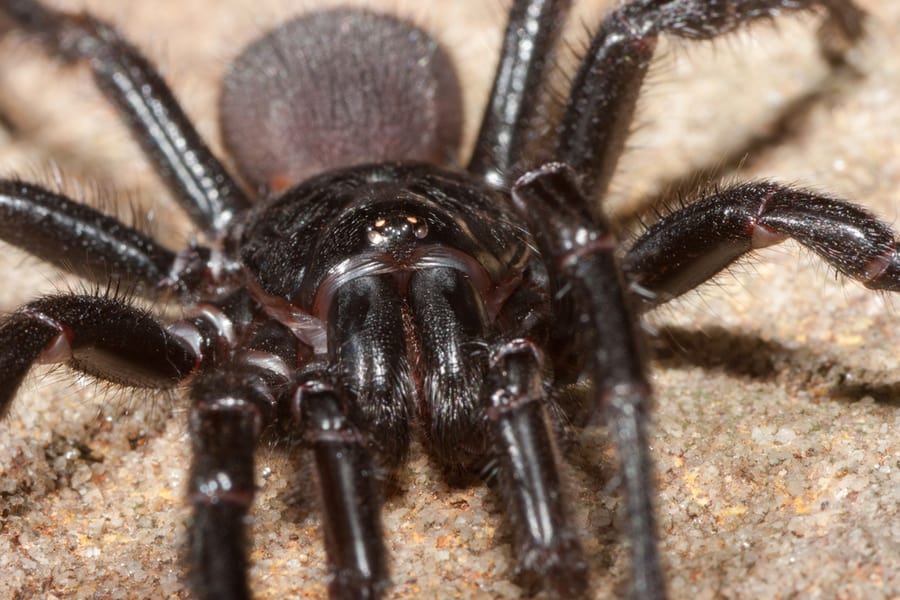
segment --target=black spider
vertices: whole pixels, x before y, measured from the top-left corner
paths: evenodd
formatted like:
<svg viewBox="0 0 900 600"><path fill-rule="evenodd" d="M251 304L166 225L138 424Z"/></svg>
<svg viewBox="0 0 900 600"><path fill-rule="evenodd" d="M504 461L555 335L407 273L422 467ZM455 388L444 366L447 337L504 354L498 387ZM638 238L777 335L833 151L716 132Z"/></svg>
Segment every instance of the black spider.
<svg viewBox="0 0 900 600"><path fill-rule="evenodd" d="M434 41L408 23L360 10L337 9L290 20L243 51L225 80L221 104L224 139L245 183L260 200L255 206L207 149L151 66L107 25L91 17L56 12L30 0L4 0L0 13L64 60L86 62L206 241L176 253L108 216L34 184L0 180L0 238L92 282L128 289L150 299L178 299L190 315L168 326L131 305L105 295L56 295L26 304L0 325L0 407L5 413L22 379L36 361L57 361L99 378L136 387L168 388L189 382L194 455L189 494L194 513L190 547L195 590L203 598L247 597L247 545L244 522L253 496L253 450L268 430L298 431L311 451L320 485L332 597L376 597L388 586L377 473L389 474L403 464L416 421L432 458L452 476L488 468L506 508L522 581L565 597L583 593L587 568L560 489L555 437L599 412L606 420L619 452L633 557L633 595L644 598L664 596L652 508L652 471L643 430L649 397L634 310L651 308L700 285L747 252L792 237L813 250L841 272L875 289L900 289L900 264L892 231L865 211L846 202L768 182L732 185L660 220L626 249L621 267L615 257L616 243L603 217L592 213L593 199L603 196L625 139L635 101L660 33L704 40L782 10L825 6L832 25L850 41L860 35L861 12L846 0L632 0L605 18L574 80L559 120L545 137L535 131L545 121L540 85L568 2L514 1L497 76L472 157L464 170L451 167L459 139L459 89L449 61ZM562 388L592 382L587 408Z"/></svg>

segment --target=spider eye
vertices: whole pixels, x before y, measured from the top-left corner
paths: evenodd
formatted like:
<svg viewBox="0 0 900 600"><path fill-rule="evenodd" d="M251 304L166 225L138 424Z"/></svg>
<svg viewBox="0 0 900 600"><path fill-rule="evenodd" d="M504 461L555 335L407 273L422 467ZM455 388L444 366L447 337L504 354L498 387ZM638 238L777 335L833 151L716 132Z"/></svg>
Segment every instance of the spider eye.
<svg viewBox="0 0 900 600"><path fill-rule="evenodd" d="M416 238L421 239L425 238L428 233L428 224L424 219L420 219L414 216L407 216L406 219L411 226L414 234Z"/></svg>
<svg viewBox="0 0 900 600"><path fill-rule="evenodd" d="M369 241L374 245L380 245L384 242L384 238L383 234L376 230L370 229L367 235Z"/></svg>

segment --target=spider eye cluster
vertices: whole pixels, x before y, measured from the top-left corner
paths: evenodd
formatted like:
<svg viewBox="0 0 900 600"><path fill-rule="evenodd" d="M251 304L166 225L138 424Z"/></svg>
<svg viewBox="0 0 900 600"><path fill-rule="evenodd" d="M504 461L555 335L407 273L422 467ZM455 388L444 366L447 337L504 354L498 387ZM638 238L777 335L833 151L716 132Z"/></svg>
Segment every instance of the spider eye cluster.
<svg viewBox="0 0 900 600"><path fill-rule="evenodd" d="M425 239L429 230L427 221L423 218L411 215L378 216L367 228L367 239L374 246L385 246Z"/></svg>

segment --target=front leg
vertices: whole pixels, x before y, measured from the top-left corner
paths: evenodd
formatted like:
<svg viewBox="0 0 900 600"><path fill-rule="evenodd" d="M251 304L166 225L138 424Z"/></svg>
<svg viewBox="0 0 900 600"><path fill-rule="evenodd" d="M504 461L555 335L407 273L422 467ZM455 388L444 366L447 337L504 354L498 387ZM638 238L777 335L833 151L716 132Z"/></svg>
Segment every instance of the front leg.
<svg viewBox="0 0 900 600"><path fill-rule="evenodd" d="M326 552L329 572L328 581L329 598L336 600L352 599L379 600L390 585L387 552L381 520L381 500L376 472L363 433L353 420L346 394L342 393L325 371L311 365L301 377L292 401L292 412L312 452L319 484Z"/></svg>
<svg viewBox="0 0 900 600"><path fill-rule="evenodd" d="M532 340L519 338L495 345L489 362L482 395L491 432L497 475L497 489L503 502L512 531L517 563L517 576L527 588L542 588L559 598L577 598L583 596L588 584L587 564L582 547L570 518L558 462L558 452L548 414L551 403L544 385L543 354Z"/></svg>
<svg viewBox="0 0 900 600"><path fill-rule="evenodd" d="M624 288L622 273L615 257L616 240L604 223L595 225L589 214L589 200L580 190L573 171L562 163L551 163L520 178L513 188L512 197L518 209L528 219L542 253L551 261L551 271L557 291L555 313L570 316L568 322L563 318L562 330L586 359L594 390L595 410L604 416L616 446L627 511L627 527L632 546L632 597L645 600L665 597L665 584L659 558L655 515L653 507L654 475L646 431L651 392L646 374L638 321L630 307ZM559 306L567 297L572 311Z"/></svg>

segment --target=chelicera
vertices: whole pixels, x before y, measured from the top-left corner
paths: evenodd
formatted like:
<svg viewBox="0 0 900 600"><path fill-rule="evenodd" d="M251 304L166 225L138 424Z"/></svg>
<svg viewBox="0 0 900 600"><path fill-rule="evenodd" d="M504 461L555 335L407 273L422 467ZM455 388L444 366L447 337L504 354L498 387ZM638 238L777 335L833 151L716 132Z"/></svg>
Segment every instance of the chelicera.
<svg viewBox="0 0 900 600"><path fill-rule="evenodd" d="M3 16L62 59L86 63L198 230L203 241L176 252L110 217L37 185L16 180L0 181L0 238L103 287L113 285L151 299L173 299L187 307L188 317L169 324L112 296L67 294L47 297L24 305L0 326L0 356L0 407L6 411L22 379L36 361L60 361L95 377L134 387L169 388L186 384L191 399L190 428L194 454L188 494L194 513L189 547L194 589L200 598L248 597L246 516L254 497L253 454L262 436L276 428L304 437L318 474L332 597L380 597L390 581L379 514L383 485L402 464L415 434L450 477L490 468L511 529L520 580L564 598L584 593L587 582L586 563L561 488L556 444L560 431L600 414L607 421L620 457L632 551L632 595L645 599L665 596L654 525L652 471L644 429L650 393L644 370L637 314L692 289L750 251L792 237L870 288L892 290L900 287L900 266L892 230L864 210L841 200L769 182L744 183L720 190L656 222L616 259L618 244L593 201L603 197L624 142L640 86L660 33L704 40L780 11L822 6L847 40L859 37L861 14L851 2L780 0L637 0L621 5L602 22L581 64L551 135L532 137L549 60L568 2L514 1L497 74L472 156L464 169L453 164L459 141L459 89L449 61L435 41L407 22L357 9L334 9L289 20L241 52L224 82L221 105L225 145L239 169L239 184L203 143L152 66L108 25L92 17L57 12L31 0L10 0L0 5ZM558 390L590 382L587 407Z"/></svg>

